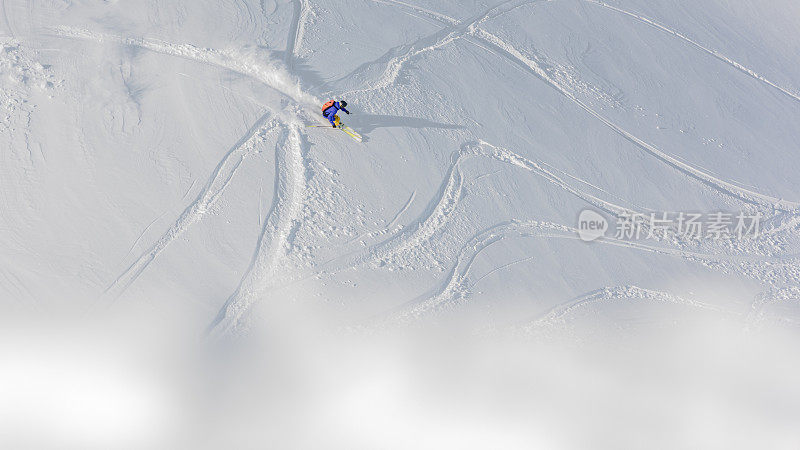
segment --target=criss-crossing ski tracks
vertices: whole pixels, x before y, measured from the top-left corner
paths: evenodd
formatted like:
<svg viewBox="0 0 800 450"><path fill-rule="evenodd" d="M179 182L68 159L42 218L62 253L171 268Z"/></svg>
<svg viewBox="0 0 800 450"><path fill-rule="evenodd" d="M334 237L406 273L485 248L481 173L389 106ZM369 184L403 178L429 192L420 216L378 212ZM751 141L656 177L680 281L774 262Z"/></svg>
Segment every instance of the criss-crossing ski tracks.
<svg viewBox="0 0 800 450"><path fill-rule="evenodd" d="M273 62L259 62L250 55L199 48L188 44L175 44L151 39L122 37L73 28L62 27L53 29L59 36L102 42L114 42L213 65L249 76L284 95L297 105L294 110L266 113L221 160L198 196L159 239L111 283L104 294L113 299L119 297L176 238L182 234L193 224L200 221L229 185L243 159L263 141L267 133L280 129L283 137L276 148L275 191L272 209L265 221L254 258L235 293L226 302L214 323L215 327L231 333L236 332L248 310L270 285L287 250L286 240L302 206L305 171L303 158L305 142L298 113L305 106L318 103L313 96L302 90L293 76L280 65Z"/></svg>
<svg viewBox="0 0 800 450"><path fill-rule="evenodd" d="M471 135L454 154L439 187L423 211L400 227L396 226L417 196L417 190L382 230L368 234L369 240L380 239L357 251L349 247L303 276L292 273L290 241L301 218L307 186L307 154L309 145L300 120L302 109L320 104L316 96L301 87L293 70L312 8L308 0L295 0L282 63L248 51L216 50L146 38L117 36L78 28L58 27L51 30L59 36L98 42L112 42L199 62L245 75L280 93L290 107L265 113L220 161L201 191L162 235L107 287L106 296L117 299L177 237L203 218L229 185L243 159L264 142L268 134L276 133L274 201L265 219L249 266L211 325L210 332L217 337L246 331L248 316L257 303L293 283L358 267L376 270L399 263L419 261L419 254L433 251L429 243L443 233L459 212L465 188L464 161L470 158L483 158L531 173L590 206L614 216L648 212L623 200L610 201L611 195L574 175ZM442 24L442 28L432 34L391 49L334 81L332 85L352 87L346 95L393 89L409 62L461 40L469 41L549 86L584 113L647 154L703 187L775 217L781 215L798 216L800 204L747 189L679 159L610 118L580 96L578 81L565 82L558 74L561 69L539 50L522 51L496 34L488 32L481 25L519 8L551 2L543 0L505 0L463 20L398 0L372 0L402 9L422 19ZM471 269L479 256L494 244L512 238L577 239L577 230L568 226L532 220L512 220L495 224L473 235L448 258L452 264L443 279L426 293L376 321L384 325L409 323L461 304L469 295ZM733 256L725 252L730 243L690 243L671 236L674 240L658 244L629 242L604 237L598 243L682 259L723 271L741 273L777 290L783 282L797 282L796 260L766 256ZM702 309L713 309L705 304L635 287L610 288L585 295L558 307L533 322L528 328L548 325L589 304L614 298L636 298L670 302ZM618 13L682 40L752 78L799 101L798 94L771 81L751 69L659 22L598 0L584 0L607 10ZM351 85L377 66L379 74L358 85ZM791 233L796 229L789 227L780 232ZM266 14L266 2L261 2L262 12ZM758 240L751 247L758 250Z"/></svg>

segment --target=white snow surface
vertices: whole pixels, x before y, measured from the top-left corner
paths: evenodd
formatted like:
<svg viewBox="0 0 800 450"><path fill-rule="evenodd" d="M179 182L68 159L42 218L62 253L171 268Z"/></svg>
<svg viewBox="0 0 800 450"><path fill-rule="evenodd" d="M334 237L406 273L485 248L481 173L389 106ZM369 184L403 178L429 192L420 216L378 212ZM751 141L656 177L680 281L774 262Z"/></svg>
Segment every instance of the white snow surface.
<svg viewBox="0 0 800 450"><path fill-rule="evenodd" d="M0 448L476 448L798 448L800 444L800 353L800 3L792 0L465 0L0 0ZM615 236L614 225L625 216L684 212L760 215L758 236L689 239L674 229L633 240ZM341 118L364 137L362 144L325 125L318 106L330 98L346 99L351 113ZM612 229L593 243L578 238L578 215L587 208L602 214Z"/></svg>

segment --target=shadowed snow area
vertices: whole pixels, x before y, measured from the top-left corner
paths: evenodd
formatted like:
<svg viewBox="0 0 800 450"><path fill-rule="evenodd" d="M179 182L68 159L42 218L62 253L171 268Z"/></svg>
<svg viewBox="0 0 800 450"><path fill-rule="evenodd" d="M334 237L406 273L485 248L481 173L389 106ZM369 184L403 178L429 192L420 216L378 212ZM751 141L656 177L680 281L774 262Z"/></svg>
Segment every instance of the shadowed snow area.
<svg viewBox="0 0 800 450"><path fill-rule="evenodd" d="M427 0L0 0L0 444L4 448L330 448L353 449L798 448L800 415L800 176L800 4L790 0L606 0L431 1ZM362 135L362 142L326 125L319 108L328 99L347 99L349 114L340 113L343 122Z"/></svg>

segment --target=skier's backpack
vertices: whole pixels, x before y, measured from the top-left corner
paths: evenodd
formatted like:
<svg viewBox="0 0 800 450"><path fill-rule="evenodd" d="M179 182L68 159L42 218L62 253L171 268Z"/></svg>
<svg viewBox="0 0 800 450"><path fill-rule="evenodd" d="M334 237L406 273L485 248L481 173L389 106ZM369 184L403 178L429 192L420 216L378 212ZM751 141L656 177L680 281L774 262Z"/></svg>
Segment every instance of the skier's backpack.
<svg viewBox="0 0 800 450"><path fill-rule="evenodd" d="M331 107L334 106L335 102L334 100L331 100L327 102L322 106L322 109L323 115L325 111Z"/></svg>

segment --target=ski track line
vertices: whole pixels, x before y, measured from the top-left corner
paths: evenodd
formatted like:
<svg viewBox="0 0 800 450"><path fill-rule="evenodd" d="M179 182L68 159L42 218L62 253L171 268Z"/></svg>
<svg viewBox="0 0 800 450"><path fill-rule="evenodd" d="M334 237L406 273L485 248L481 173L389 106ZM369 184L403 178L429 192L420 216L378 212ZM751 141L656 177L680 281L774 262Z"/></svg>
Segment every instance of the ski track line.
<svg viewBox="0 0 800 450"><path fill-rule="evenodd" d="M71 27L61 26L50 29L58 35L67 38L88 40L100 43L109 42L138 47L158 53L182 58L207 64L229 70L252 78L277 91L304 106L315 106L321 102L312 95L302 90L298 80L276 61L269 61L265 56L257 55L248 55L236 50L223 51L207 48L202 48L189 44L175 44L148 38L128 38Z"/></svg>
<svg viewBox="0 0 800 450"><path fill-rule="evenodd" d="M355 77L377 64L385 64L385 68L378 79L367 87L352 90L343 94L352 94L377 90L389 87L397 80L404 65L413 58L421 54L438 49L468 34L471 27L491 17L495 17L501 14L522 4L528 3L532 0L506 0L462 22L437 13L432 16L448 25L448 26L428 36L418 39L411 44L406 44L392 49L376 60L362 64L353 71L336 80L334 84ZM430 17L433 12L420 8L413 7L402 2L391 2L409 8ZM513 7L508 7L508 3L514 3ZM394 55L403 50L401 54Z"/></svg>
<svg viewBox="0 0 800 450"><path fill-rule="evenodd" d="M573 180L588 187L619 201L626 202L632 205L637 209L643 211L648 210L652 211L652 208L649 208L634 204L634 203L608 191L587 181L555 167L541 161L539 161L538 164L548 169L559 173L565 177Z"/></svg>
<svg viewBox="0 0 800 450"><path fill-rule="evenodd" d="M263 138L270 131L275 127L275 120L269 120L269 112L261 118L233 147L218 164L206 183L205 187L163 235L145 252L109 285L104 294L116 299L139 277L152 261L156 259L162 251L193 224L202 219L208 212L209 208L215 204L229 184L243 160Z"/></svg>
<svg viewBox="0 0 800 450"><path fill-rule="evenodd" d="M449 25L458 25L459 21L453 18L437 12L404 2L396 0L372 0L373 2L387 4L392 4L400 6L404 8L412 10L418 13Z"/></svg>
<svg viewBox="0 0 800 450"><path fill-rule="evenodd" d="M531 334L537 329L546 328L565 323L565 317L579 309L595 303L619 300L634 300L634 299L688 306L695 309L710 311L718 313L734 314L721 308L715 306L669 294L664 292L641 288L633 285L626 286L606 287L588 293L554 307L530 323L521 327L524 332Z"/></svg>
<svg viewBox="0 0 800 450"><path fill-rule="evenodd" d="M197 178L194 178L192 181L191 185L187 189L185 193L182 197L181 200L184 200L190 193L194 188L197 182Z"/></svg>
<svg viewBox="0 0 800 450"><path fill-rule="evenodd" d="M165 211L150 222L142 231L138 236L131 246L128 251L123 258L123 260L127 258L133 251L140 241L153 225L167 214L167 211ZM194 181L193 184L194 186Z"/></svg>
<svg viewBox="0 0 800 450"><path fill-rule="evenodd" d="M611 5L598 0L583 0L585 1L628 16L636 20L680 39L700 50L729 65L749 76L757 80L782 92L797 101L800 101L800 95L776 84L753 70L741 64L719 52L703 45L681 33L646 17L634 13Z"/></svg>
<svg viewBox="0 0 800 450"><path fill-rule="evenodd" d="M485 274L478 278L473 282L473 286L477 285L480 281L489 276L495 273L515 265L529 261L534 259L534 256L527 257L510 262L494 268L489 271Z"/></svg>
<svg viewBox="0 0 800 450"><path fill-rule="evenodd" d="M295 224L302 210L306 185L306 169L303 153L309 148L300 130L301 124L292 122L284 132L286 136L284 142L276 144L275 191L272 205L264 224L251 264L243 276L237 289L228 299L207 329L207 334L213 336L235 335L246 328L245 321L250 310L268 289L276 286L282 269L281 262L289 254L288 240Z"/></svg>
<svg viewBox="0 0 800 450"><path fill-rule="evenodd" d="M592 205L617 217L627 214L639 213L638 212L601 199L571 186L561 178L543 167L544 165L526 158L510 150L501 147L495 146L483 140L478 140L479 145L489 147L491 151L483 153L483 156L521 168L541 176L555 185Z"/></svg>
<svg viewBox="0 0 800 450"><path fill-rule="evenodd" d="M418 191L414 190L405 204L397 213L393 218L385 227L386 230L392 228L399 219L409 208L413 202L415 198L417 192Z"/></svg>
<svg viewBox="0 0 800 450"><path fill-rule="evenodd" d="M573 102L592 116L599 120L612 130L637 146L686 175L696 179L715 190L727 194L744 202L769 208L797 214L800 204L776 198L745 189L715 177L663 152L655 146L642 140L593 109L578 98L566 88L562 86L547 73L546 66L543 62L530 59L524 55L515 48L498 37L476 27L471 30L474 35L493 47L496 54L510 61L539 78Z"/></svg>

